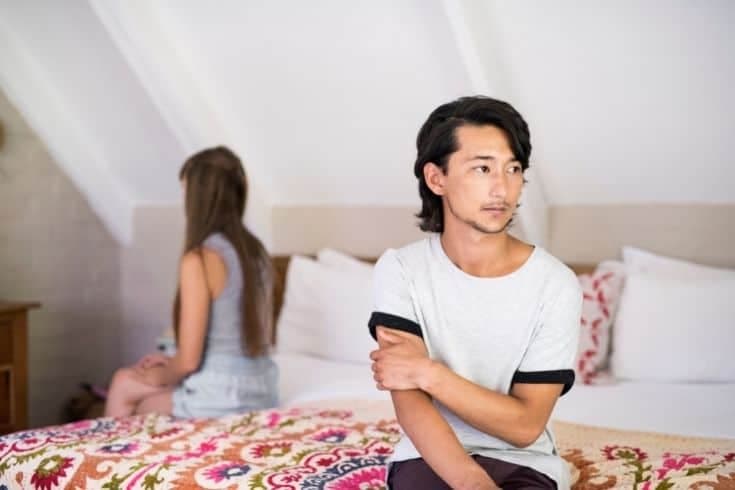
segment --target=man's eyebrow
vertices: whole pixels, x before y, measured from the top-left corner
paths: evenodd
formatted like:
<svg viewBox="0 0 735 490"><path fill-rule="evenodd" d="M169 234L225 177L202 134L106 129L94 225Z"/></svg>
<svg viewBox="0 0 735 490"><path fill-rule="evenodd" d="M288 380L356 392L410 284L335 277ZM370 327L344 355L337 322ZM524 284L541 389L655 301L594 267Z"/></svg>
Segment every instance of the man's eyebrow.
<svg viewBox="0 0 735 490"><path fill-rule="evenodd" d="M480 160L484 160L495 161L496 159L493 155L479 154L477 154L466 159L466 161ZM518 159L514 157L510 159L505 163L517 163Z"/></svg>

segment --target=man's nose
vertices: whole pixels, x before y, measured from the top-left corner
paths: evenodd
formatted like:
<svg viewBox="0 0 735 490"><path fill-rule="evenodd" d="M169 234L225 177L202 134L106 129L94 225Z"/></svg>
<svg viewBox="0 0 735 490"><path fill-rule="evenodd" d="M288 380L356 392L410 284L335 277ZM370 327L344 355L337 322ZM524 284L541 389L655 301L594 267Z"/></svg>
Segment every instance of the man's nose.
<svg viewBox="0 0 735 490"><path fill-rule="evenodd" d="M504 200L506 196L507 192L507 176L502 172L492 172L490 180L490 197L496 199L500 199Z"/></svg>

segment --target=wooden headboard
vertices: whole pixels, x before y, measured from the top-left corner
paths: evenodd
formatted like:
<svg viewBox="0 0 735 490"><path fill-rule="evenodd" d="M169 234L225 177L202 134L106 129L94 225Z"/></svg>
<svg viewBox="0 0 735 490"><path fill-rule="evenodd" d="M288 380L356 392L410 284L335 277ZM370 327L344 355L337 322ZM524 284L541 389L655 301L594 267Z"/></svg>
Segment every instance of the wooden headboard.
<svg viewBox="0 0 735 490"><path fill-rule="evenodd" d="M272 257L275 271L274 290L274 317L277 321L283 302L284 294L285 290L286 274L291 255L277 255ZM566 264L578 275L593 272L596 266L593 264ZM374 263L378 258L362 257L359 259L369 263ZM275 338L275 329L274 336Z"/></svg>

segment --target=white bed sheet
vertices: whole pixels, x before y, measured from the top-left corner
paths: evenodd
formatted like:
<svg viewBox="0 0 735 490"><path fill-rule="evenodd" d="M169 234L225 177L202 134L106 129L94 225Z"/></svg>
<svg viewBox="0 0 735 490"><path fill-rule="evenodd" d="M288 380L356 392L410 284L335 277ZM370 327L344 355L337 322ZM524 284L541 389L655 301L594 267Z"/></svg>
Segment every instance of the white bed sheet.
<svg viewBox="0 0 735 490"><path fill-rule="evenodd" d="M674 384L643 382L619 382L611 385L591 386L578 384L559 400L552 415L552 419L581 424L612 428L693 436L735 438L735 383L719 384ZM390 394L376 390L369 364L361 364L327 360L299 354L276 354L275 359L281 368L280 395L282 405L293 405L333 399L351 399L390 400Z"/></svg>
<svg viewBox="0 0 735 490"><path fill-rule="evenodd" d="M632 430L707 437L735 438L735 383L701 384L678 384L672 383L620 381L610 385L576 385L559 400L552 415L554 419L582 424Z"/></svg>

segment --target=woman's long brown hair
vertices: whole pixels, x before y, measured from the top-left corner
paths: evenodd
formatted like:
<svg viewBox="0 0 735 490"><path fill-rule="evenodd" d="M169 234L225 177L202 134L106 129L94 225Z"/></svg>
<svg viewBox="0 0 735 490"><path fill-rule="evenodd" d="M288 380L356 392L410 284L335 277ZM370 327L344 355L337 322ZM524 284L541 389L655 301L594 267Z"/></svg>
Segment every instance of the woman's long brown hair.
<svg viewBox="0 0 735 490"><path fill-rule="evenodd" d="M206 238L216 232L222 233L231 243L238 254L243 276L242 313L242 326L241 335L243 351L246 355L257 356L266 353L271 342L273 289L273 267L270 257L262 243L242 224L248 192L247 176L239 158L228 148L220 146L204 150L191 156L182 166L178 177L185 183L185 204L186 226L184 254L194 251L201 253L201 247ZM181 305L180 290L177 289L173 309L174 329L178 338Z"/></svg>

